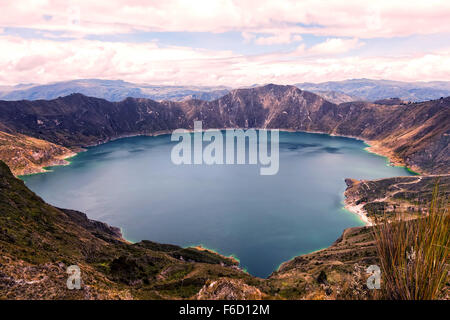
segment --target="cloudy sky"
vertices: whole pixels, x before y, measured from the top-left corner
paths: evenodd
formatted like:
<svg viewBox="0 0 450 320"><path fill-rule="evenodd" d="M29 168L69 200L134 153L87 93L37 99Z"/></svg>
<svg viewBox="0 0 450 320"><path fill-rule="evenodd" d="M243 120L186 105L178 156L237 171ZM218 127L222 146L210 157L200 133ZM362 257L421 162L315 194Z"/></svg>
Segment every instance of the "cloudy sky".
<svg viewBox="0 0 450 320"><path fill-rule="evenodd" d="M14 85L20 83L41 83L84 78L118 79L141 83L180 85L217 85L240 86L273 82L283 84L302 82L316 82L354 78L367 78L412 81L450 80L450 0L411 0L407 1L387 0L370 1L336 0L319 1L301 0L294 1L236 0L166 0L162 1L126 0L0 0L0 85Z"/></svg>

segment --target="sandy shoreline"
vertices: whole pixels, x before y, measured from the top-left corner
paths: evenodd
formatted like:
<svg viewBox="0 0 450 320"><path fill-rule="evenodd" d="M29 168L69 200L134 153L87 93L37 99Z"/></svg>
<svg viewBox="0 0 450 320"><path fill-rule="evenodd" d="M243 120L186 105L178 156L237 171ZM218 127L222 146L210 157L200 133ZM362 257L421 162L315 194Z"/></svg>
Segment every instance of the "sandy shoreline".
<svg viewBox="0 0 450 320"><path fill-rule="evenodd" d="M372 226L373 224L369 218L368 219L367 213L363 208L364 204L362 204L356 205L345 202L345 209L352 213L357 215L360 219L362 221L365 223L365 226Z"/></svg>

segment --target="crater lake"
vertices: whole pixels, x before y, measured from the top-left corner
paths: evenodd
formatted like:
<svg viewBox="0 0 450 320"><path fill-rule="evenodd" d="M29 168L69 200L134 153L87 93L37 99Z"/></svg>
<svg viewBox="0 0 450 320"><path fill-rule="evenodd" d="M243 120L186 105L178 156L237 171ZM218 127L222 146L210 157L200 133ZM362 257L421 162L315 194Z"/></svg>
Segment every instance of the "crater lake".
<svg viewBox="0 0 450 320"><path fill-rule="evenodd" d="M239 259L241 267L254 276L267 277L282 263L296 256L314 251L331 245L341 234L345 228L364 225L358 216L344 209L345 178L368 179L412 175L405 168L389 166L386 158L366 151L367 144L359 140L322 134L294 132L280 132L279 157L279 172L275 175L260 175L260 165L174 165L171 160L171 151L176 142L172 142L169 135L123 138L87 149L69 160L71 165L52 167L50 172L21 177L29 188L51 204L59 207L74 209L87 213L89 218L102 221L121 228L124 238L134 242L144 240L188 246L201 245L225 255L232 255Z"/></svg>

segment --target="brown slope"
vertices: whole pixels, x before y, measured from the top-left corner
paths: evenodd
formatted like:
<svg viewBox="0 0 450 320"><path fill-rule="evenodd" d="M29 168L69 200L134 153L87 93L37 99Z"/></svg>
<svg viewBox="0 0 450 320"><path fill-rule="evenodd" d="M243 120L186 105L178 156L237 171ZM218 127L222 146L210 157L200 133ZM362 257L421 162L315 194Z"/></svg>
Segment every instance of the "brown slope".
<svg viewBox="0 0 450 320"><path fill-rule="evenodd" d="M42 167L65 164L69 163L63 159L75 155L75 153L64 147L42 140L16 133L11 134L0 131L0 160L3 160L11 169L15 175L21 175L39 172L43 171Z"/></svg>

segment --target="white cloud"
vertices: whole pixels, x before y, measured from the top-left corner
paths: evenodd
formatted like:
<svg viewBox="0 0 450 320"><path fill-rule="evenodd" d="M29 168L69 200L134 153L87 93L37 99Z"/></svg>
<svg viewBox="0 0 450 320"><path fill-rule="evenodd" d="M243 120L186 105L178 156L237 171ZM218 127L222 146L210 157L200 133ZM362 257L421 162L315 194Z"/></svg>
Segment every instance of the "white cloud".
<svg viewBox="0 0 450 320"><path fill-rule="evenodd" d="M80 0L76 1L46 0L26 0L18 1L0 0L2 13L0 17L0 27L23 27L48 30L57 30L79 34L128 33L136 30L151 31L190 31L215 32L234 31L260 33L268 29L272 29L271 35L308 33L325 36L367 38L404 36L414 34L449 33L450 29L448 18L450 14L450 0L410 0L406 3L400 0L380 0L368 3L360 0L287 0L281 1L259 0L220 0L216 1L204 0L167 0L163 1L125 0ZM266 41L282 41L274 38Z"/></svg>
<svg viewBox="0 0 450 320"><path fill-rule="evenodd" d="M323 81L365 77L372 78L410 81L419 80L448 80L450 76L450 50L428 53L401 56L345 57L333 56L360 45L357 39L330 39L309 49L304 46L292 53L275 53L253 56L236 55L230 51L201 50L183 47L159 47L157 43L129 43L96 41L81 39L66 42L38 39L26 39L10 36L0 36L0 47L9 49L0 51L0 84L14 84L24 82L42 83L80 78L122 79L127 81L159 84L226 85L234 87L256 83L265 83L269 82L289 84L305 81Z"/></svg>
<svg viewBox="0 0 450 320"><path fill-rule="evenodd" d="M450 0L410 0L405 9L405 1L380 0L369 5L363 0L304 0L300 1L238 0L199 1L185 0L148 1L140 0L28 0L18 1L0 0L1 11L0 20L0 74L0 83L13 84L20 82L46 82L79 78L101 78L165 84L222 84L236 86L265 82L290 83L301 81L321 81L363 77L403 80L448 80L450 76L450 50L431 52L425 47L403 56L378 55L348 56L351 52L364 44L365 39L377 37L392 37L422 34L450 33ZM159 42L129 43L86 40L86 34L109 34L132 33L137 31L221 32L239 31L246 42L258 45L272 45L299 42L309 34L324 36L326 40L309 48L303 42L293 52L243 56L226 50L217 51L173 46L160 46ZM3 32L5 27L21 27L34 29L49 38L73 37L77 40L65 42L39 39L28 39L7 35Z"/></svg>
<svg viewBox="0 0 450 320"><path fill-rule="evenodd" d="M326 54L331 54L331 55L344 53L359 47L364 44L356 38L350 39L332 38L326 40L326 41L313 46L308 51L308 53L313 54L325 55Z"/></svg>

